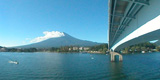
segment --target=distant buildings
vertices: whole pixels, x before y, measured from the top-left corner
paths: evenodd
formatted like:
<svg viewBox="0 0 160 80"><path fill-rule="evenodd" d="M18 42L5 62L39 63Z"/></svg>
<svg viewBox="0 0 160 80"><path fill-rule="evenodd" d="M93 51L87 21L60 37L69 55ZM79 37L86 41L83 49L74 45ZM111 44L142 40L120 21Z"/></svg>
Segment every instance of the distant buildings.
<svg viewBox="0 0 160 80"><path fill-rule="evenodd" d="M84 51L90 50L89 49L89 47L84 47Z"/></svg>
<svg viewBox="0 0 160 80"><path fill-rule="evenodd" d="M76 46L68 48L70 52L71 50L75 51L79 51L77 50L82 51L86 51L90 49L89 47L74 47Z"/></svg>
<svg viewBox="0 0 160 80"><path fill-rule="evenodd" d="M75 50L79 50L79 48L77 47L73 47L74 52Z"/></svg>
<svg viewBox="0 0 160 80"><path fill-rule="evenodd" d="M5 48L0 48L0 52L4 52L8 50Z"/></svg>
<svg viewBox="0 0 160 80"><path fill-rule="evenodd" d="M83 49L83 47L79 47L79 50L82 51Z"/></svg>
<svg viewBox="0 0 160 80"><path fill-rule="evenodd" d="M73 48L69 48L69 51L73 50L71 49Z"/></svg>

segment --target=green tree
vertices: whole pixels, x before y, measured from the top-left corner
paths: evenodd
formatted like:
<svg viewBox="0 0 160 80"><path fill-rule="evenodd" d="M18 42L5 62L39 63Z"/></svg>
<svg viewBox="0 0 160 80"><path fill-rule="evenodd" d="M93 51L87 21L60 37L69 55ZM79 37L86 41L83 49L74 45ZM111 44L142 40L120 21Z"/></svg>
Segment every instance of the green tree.
<svg viewBox="0 0 160 80"><path fill-rule="evenodd" d="M156 49L156 51L160 51L160 46L157 46Z"/></svg>

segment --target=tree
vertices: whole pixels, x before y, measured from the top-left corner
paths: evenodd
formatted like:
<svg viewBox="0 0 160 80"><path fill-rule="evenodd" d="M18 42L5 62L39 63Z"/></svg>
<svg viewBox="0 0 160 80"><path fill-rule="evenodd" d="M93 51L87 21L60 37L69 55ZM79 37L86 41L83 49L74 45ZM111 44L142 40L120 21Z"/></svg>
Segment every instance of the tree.
<svg viewBox="0 0 160 80"><path fill-rule="evenodd" d="M157 46L156 49L156 51L160 51L160 46Z"/></svg>

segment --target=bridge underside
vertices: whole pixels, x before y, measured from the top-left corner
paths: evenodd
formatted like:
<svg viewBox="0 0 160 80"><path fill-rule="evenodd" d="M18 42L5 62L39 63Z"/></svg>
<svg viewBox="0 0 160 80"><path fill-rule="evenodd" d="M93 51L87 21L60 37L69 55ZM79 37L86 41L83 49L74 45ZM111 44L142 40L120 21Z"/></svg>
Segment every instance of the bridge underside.
<svg viewBox="0 0 160 80"><path fill-rule="evenodd" d="M115 51L120 51L121 49L129 46L132 45L144 42L146 42L154 40L159 40L160 38L160 29L157 30L146 34L133 39L126 42L122 44L115 49Z"/></svg>
<svg viewBox="0 0 160 80"><path fill-rule="evenodd" d="M134 19L136 19L136 16L139 11L145 6L148 6L149 4L149 0L110 0L109 3L109 48L113 47L113 45L114 45L118 42L116 42L119 37L120 37L127 27L129 27L129 23Z"/></svg>
<svg viewBox="0 0 160 80"><path fill-rule="evenodd" d="M157 16L157 17L149 21L134 31L121 40L115 45L112 47L114 50L118 50L119 51L121 49L131 45L140 43L149 41L153 40L157 40L160 39L160 34L159 36L160 32L160 21L159 23L160 19L160 16Z"/></svg>
<svg viewBox="0 0 160 80"><path fill-rule="evenodd" d="M160 10L159 8L160 0L111 0L112 4L110 4L110 9L109 28L109 45L110 49L113 49L114 51L118 51L126 47L136 44L149 41L155 40L159 40L160 38ZM122 12L123 12L124 17L119 18L117 17L117 13L121 11ZM114 15L114 16L112 15L113 13ZM115 24L118 23L120 24ZM124 8L125 7L127 8Z"/></svg>

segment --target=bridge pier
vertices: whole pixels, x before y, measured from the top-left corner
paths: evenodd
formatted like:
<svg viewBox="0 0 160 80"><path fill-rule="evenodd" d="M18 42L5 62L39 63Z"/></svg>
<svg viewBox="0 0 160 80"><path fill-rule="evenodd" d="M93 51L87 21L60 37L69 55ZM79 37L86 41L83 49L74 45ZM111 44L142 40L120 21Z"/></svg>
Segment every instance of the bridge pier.
<svg viewBox="0 0 160 80"><path fill-rule="evenodd" d="M123 56L120 54L116 52L110 52L111 57L111 61L114 62L116 58L115 57L117 54L119 57L119 61L122 61L123 60Z"/></svg>

